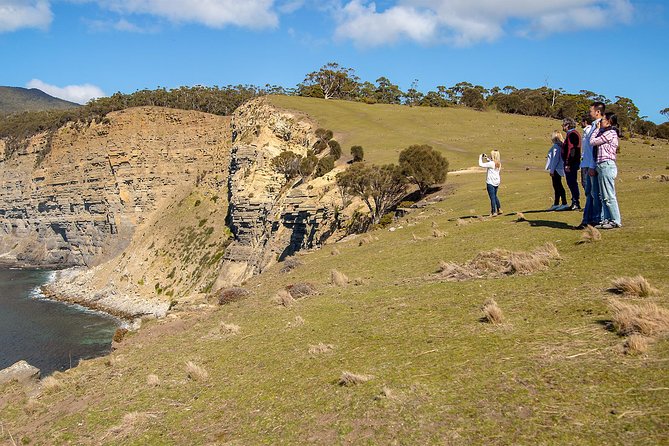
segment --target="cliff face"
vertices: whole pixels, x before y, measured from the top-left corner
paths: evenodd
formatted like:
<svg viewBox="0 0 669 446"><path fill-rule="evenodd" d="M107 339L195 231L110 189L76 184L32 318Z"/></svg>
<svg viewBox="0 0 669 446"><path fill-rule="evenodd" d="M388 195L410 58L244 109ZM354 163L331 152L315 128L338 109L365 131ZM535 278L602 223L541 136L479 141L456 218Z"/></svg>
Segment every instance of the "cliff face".
<svg viewBox="0 0 669 446"><path fill-rule="evenodd" d="M227 148L229 144L229 119L200 113L154 108L137 108L110 114L105 122L90 125L70 124L62 128L51 137L51 150L47 153L47 135L36 135L23 150L5 158L5 143L0 143L0 253L4 262L42 266L97 265L121 253L130 241L135 229L168 198L212 174L223 180L227 170Z"/></svg>
<svg viewBox="0 0 669 446"><path fill-rule="evenodd" d="M341 200L335 191L334 180L336 173L342 168L336 169L322 177L306 181L301 179L288 181L272 167L271 160L283 151L291 151L304 156L315 141L314 133L315 126L304 117L280 110L259 99L240 107L232 117L233 140L228 184L229 196L229 225L235 239L225 251L225 262L217 283L218 287L238 283L255 274L259 273L272 264L300 250L317 247L328 239L337 228L336 209Z"/></svg>
<svg viewBox="0 0 669 446"><path fill-rule="evenodd" d="M157 108L138 108L110 114L104 123L66 125L51 137L51 151L46 151L48 135L34 136L25 150L0 159L0 259L6 263L77 268L59 272L55 281L44 290L47 295L128 317L150 314L163 316L171 306L202 301L207 294L223 286L238 284L294 251L316 247L332 235L336 228L336 205L341 202L333 184L337 169L321 178L289 182L272 167L271 160L286 149L304 155L314 142L313 125L305 118L273 107L260 98L239 108L232 119L194 112Z"/></svg>

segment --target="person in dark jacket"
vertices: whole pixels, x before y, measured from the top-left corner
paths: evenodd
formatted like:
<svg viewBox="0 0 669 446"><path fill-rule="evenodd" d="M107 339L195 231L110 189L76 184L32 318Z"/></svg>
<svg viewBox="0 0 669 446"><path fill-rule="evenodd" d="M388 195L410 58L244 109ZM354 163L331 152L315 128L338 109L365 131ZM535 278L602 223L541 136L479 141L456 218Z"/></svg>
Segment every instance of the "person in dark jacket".
<svg viewBox="0 0 669 446"><path fill-rule="evenodd" d="M570 118L563 119L563 129L566 133L565 141L562 148L562 157L564 164L565 178L571 194L571 210L581 209L580 202L580 191L578 183L578 174L580 169L581 153L581 137L576 128L576 123L574 119Z"/></svg>

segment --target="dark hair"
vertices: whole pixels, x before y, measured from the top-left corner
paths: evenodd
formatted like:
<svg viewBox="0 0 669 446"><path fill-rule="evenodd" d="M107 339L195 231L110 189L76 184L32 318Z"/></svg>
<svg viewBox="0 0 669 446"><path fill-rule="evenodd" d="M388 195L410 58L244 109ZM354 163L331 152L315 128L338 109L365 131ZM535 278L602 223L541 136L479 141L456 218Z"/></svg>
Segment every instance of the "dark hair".
<svg viewBox="0 0 669 446"><path fill-rule="evenodd" d="M593 120L588 114L581 116L581 123L585 122L588 125L592 124Z"/></svg>
<svg viewBox="0 0 669 446"><path fill-rule="evenodd" d="M616 114L612 112L607 112L604 116L607 121L609 122L610 126L611 129L615 130L619 137L620 137L621 133L618 127L618 119Z"/></svg>
<svg viewBox="0 0 669 446"><path fill-rule="evenodd" d="M594 109L600 111L600 112L603 116L605 114L606 106L603 102L597 101L596 101L591 104L591 105Z"/></svg>
<svg viewBox="0 0 669 446"><path fill-rule="evenodd" d="M562 121L562 125L567 127L568 129L572 129L576 128L576 123L574 119L572 118L564 118Z"/></svg>

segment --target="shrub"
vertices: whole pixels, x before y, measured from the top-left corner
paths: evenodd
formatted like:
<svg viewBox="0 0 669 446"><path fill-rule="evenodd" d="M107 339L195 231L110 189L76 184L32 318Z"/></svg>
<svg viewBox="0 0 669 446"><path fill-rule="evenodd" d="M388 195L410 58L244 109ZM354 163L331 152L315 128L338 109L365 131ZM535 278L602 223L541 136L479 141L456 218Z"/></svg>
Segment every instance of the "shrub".
<svg viewBox="0 0 669 446"><path fill-rule="evenodd" d="M288 257L283 261L283 265L281 269L280 270L281 273L287 273L292 271L298 267L303 265L303 262L298 259L294 257Z"/></svg>
<svg viewBox="0 0 669 446"><path fill-rule="evenodd" d="M315 154L319 154L325 150L328 146L327 142L320 139L316 141L312 147L313 150Z"/></svg>
<svg viewBox="0 0 669 446"><path fill-rule="evenodd" d="M315 132L316 137L326 142L332 139L333 137L333 131L322 128L318 128Z"/></svg>
<svg viewBox="0 0 669 446"><path fill-rule="evenodd" d="M286 150L272 159L271 163L273 168L280 173L288 180L297 177L300 172L300 168L302 160L301 156L291 151Z"/></svg>
<svg viewBox="0 0 669 446"><path fill-rule="evenodd" d="M186 362L186 370L188 378L195 381L206 381L209 377L208 371L202 367L198 365L191 361Z"/></svg>
<svg viewBox="0 0 669 446"><path fill-rule="evenodd" d="M324 157L319 160L315 170L315 176L320 177L326 174L334 169L334 158L328 155Z"/></svg>
<svg viewBox="0 0 669 446"><path fill-rule="evenodd" d="M128 329L124 328L117 328L113 336L113 342L120 343L128 332Z"/></svg>
<svg viewBox="0 0 669 446"><path fill-rule="evenodd" d="M247 297L251 294L249 290L239 287L232 287L217 291L218 296L217 298L219 305L224 305L239 301Z"/></svg>
<svg viewBox="0 0 669 446"><path fill-rule="evenodd" d="M353 158L353 162L362 162L364 159L364 150L362 146L356 145L357 146L352 146L350 150Z"/></svg>
<svg viewBox="0 0 669 446"><path fill-rule="evenodd" d="M402 151L399 157L399 161L402 173L418 186L421 195L425 195L431 186L443 183L446 179L449 164L447 159L441 154L428 145L413 145Z"/></svg>
<svg viewBox="0 0 669 446"><path fill-rule="evenodd" d="M330 156L332 156L334 160L337 160L341 158L342 152L341 145L335 140L331 140L327 143L330 149Z"/></svg>
<svg viewBox="0 0 669 446"><path fill-rule="evenodd" d="M313 295L317 293L317 291L314 285L310 283L306 282L302 282L286 286L286 291L288 291L293 298L298 299L306 297Z"/></svg>

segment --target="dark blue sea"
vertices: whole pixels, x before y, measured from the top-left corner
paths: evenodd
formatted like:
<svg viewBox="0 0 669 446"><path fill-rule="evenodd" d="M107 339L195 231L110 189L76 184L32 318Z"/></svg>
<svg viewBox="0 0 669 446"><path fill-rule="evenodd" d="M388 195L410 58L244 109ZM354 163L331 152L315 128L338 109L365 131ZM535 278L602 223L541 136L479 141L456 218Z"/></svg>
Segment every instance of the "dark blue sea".
<svg viewBox="0 0 669 446"><path fill-rule="evenodd" d="M79 307L42 299L39 287L51 279L53 273L46 271L0 269L0 370L22 359L39 368L44 376L76 366L79 360L100 356L110 352L112 337L120 322L108 316Z"/></svg>

